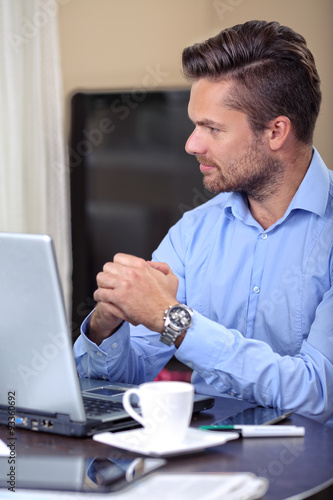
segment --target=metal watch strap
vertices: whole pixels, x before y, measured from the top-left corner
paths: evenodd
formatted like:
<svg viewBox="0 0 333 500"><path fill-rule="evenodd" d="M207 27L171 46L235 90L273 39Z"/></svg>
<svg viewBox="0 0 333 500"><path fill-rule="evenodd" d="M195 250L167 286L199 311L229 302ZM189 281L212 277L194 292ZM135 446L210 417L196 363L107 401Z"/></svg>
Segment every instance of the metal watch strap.
<svg viewBox="0 0 333 500"><path fill-rule="evenodd" d="M179 335L179 332L177 332L174 330L167 327L164 331L160 338L160 341L169 346L173 345L176 339Z"/></svg>

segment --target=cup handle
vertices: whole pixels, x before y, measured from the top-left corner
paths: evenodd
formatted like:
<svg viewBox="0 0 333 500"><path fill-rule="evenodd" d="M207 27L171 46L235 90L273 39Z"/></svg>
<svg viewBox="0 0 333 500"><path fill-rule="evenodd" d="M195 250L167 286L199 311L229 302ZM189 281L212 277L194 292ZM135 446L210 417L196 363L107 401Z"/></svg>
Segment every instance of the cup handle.
<svg viewBox="0 0 333 500"><path fill-rule="evenodd" d="M140 400L140 397L139 390L135 388L131 388L131 389L126 390L122 398L122 403L124 408L129 415L143 426L144 426L144 421L142 417L136 412L132 406L130 399L133 394L137 395L137 396Z"/></svg>

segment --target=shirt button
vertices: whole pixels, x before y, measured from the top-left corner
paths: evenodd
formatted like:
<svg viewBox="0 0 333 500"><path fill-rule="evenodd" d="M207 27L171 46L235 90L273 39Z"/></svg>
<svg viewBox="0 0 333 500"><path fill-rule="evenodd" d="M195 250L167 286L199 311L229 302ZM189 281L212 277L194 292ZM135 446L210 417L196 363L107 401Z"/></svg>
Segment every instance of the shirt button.
<svg viewBox="0 0 333 500"><path fill-rule="evenodd" d="M256 285L253 289L253 292L257 294L260 292L260 288L257 286Z"/></svg>
<svg viewBox="0 0 333 500"><path fill-rule="evenodd" d="M265 240L266 240L268 236L267 233L262 233L261 236L262 239Z"/></svg>
<svg viewBox="0 0 333 500"><path fill-rule="evenodd" d="M96 355L99 356L103 356L103 353L99 351L96 351Z"/></svg>
<svg viewBox="0 0 333 500"><path fill-rule="evenodd" d="M113 343L111 346L112 349L116 349L118 347L118 343Z"/></svg>

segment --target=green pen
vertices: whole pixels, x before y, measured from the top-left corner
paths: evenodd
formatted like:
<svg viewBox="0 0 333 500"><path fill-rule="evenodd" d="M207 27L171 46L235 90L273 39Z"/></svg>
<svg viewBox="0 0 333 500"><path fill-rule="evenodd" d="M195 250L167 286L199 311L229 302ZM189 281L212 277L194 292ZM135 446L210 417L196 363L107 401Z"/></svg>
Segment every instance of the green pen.
<svg viewBox="0 0 333 500"><path fill-rule="evenodd" d="M199 429L204 430L227 431L236 431L238 426L230 425L203 425L205 426L200 426ZM240 430L239 428L238 430Z"/></svg>

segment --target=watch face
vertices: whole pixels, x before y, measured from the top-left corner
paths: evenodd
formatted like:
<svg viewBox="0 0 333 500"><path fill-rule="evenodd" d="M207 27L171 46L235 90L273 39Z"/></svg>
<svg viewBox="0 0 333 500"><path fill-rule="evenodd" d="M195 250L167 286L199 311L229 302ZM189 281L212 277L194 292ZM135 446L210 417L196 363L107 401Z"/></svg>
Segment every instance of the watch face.
<svg viewBox="0 0 333 500"><path fill-rule="evenodd" d="M186 309L180 306L174 306L170 311L169 315L172 326L176 327L178 329L182 329L186 328L190 326L192 320L190 312Z"/></svg>

